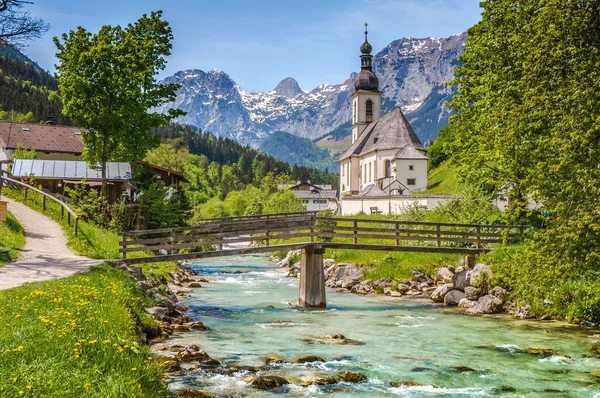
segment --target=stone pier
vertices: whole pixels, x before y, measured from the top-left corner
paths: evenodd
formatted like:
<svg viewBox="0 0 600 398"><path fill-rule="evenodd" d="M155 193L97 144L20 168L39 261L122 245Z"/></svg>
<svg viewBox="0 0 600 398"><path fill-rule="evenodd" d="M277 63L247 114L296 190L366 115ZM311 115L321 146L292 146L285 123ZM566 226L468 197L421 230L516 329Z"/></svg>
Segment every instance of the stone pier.
<svg viewBox="0 0 600 398"><path fill-rule="evenodd" d="M325 280L323 266L323 255L326 249L316 246L310 245L302 249L301 269L300 278L300 289L298 305L303 307L326 308L326 303Z"/></svg>

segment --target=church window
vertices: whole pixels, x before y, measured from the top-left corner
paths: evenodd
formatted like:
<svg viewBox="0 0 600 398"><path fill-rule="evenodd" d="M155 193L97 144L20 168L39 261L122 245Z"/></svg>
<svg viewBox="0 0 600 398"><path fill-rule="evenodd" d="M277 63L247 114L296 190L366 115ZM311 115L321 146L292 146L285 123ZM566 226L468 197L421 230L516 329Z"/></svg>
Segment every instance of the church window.
<svg viewBox="0 0 600 398"><path fill-rule="evenodd" d="M368 165L368 170L369 170L368 174L369 178L369 181L372 181L372 168L371 163L372 165L371 161Z"/></svg>
<svg viewBox="0 0 600 398"><path fill-rule="evenodd" d="M388 158L388 160L385 160L384 165L385 172L385 176L386 178L391 176L391 162Z"/></svg>
<svg viewBox="0 0 600 398"><path fill-rule="evenodd" d="M409 170L412 171L414 170L414 165L409 165Z"/></svg>
<svg viewBox="0 0 600 398"><path fill-rule="evenodd" d="M369 122L373 121L373 104L372 100L368 99L366 102L366 121Z"/></svg>
<svg viewBox="0 0 600 398"><path fill-rule="evenodd" d="M353 121L355 124L357 120L356 119L357 112L356 105L357 105L356 100L353 104Z"/></svg>
<svg viewBox="0 0 600 398"><path fill-rule="evenodd" d="M408 178L407 181L407 185L416 185L416 179L412 178Z"/></svg>
<svg viewBox="0 0 600 398"><path fill-rule="evenodd" d="M367 181L367 167L365 162L363 165L363 183L366 183Z"/></svg>

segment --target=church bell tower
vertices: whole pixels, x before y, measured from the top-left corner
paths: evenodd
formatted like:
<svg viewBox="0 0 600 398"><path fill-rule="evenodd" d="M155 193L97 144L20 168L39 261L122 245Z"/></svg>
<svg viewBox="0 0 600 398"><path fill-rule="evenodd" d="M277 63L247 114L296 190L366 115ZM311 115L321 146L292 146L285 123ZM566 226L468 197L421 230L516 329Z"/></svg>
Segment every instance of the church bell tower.
<svg viewBox="0 0 600 398"><path fill-rule="evenodd" d="M379 84L378 79L372 69L372 60L373 56L371 55L372 47L368 41L367 37L368 33L367 29L368 25L365 22L365 42L360 46L361 56L361 70L354 82L356 91L352 96L352 143L354 143L370 123L379 119L381 115L381 93L379 90Z"/></svg>

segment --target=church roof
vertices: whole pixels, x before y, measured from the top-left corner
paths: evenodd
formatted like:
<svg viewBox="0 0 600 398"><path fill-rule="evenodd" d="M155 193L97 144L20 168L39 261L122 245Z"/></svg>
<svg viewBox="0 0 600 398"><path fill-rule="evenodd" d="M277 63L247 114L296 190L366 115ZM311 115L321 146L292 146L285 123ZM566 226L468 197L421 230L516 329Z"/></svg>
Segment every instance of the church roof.
<svg viewBox="0 0 600 398"><path fill-rule="evenodd" d="M378 150L382 150L397 149L399 152L396 157L403 152L410 153L414 156L413 148L417 152L426 150L425 149L406 118L398 107L378 120L369 124L363 132L345 153L341 156L340 160L353 156L358 156Z"/></svg>
<svg viewBox="0 0 600 398"><path fill-rule="evenodd" d="M371 185L366 186L361 192L356 195L356 197L376 197L387 196L387 193L386 193L375 185L371 183Z"/></svg>
<svg viewBox="0 0 600 398"><path fill-rule="evenodd" d="M401 150L394 156L394 160L399 159L420 159L427 160L428 158L423 153L411 146L407 146Z"/></svg>

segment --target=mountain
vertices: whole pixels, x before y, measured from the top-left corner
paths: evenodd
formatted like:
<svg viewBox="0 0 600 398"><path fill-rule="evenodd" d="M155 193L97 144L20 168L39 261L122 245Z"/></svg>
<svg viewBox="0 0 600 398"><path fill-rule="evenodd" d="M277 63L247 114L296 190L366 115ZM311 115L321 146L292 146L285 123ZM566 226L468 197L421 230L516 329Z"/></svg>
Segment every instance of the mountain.
<svg viewBox="0 0 600 398"><path fill-rule="evenodd" d="M337 171L338 167L327 150L319 147L314 142L309 139L301 137L285 132L277 131L263 139L260 145L260 150L268 154L288 163L288 164L320 169L321 170Z"/></svg>
<svg viewBox="0 0 600 398"><path fill-rule="evenodd" d="M159 107L163 111L175 107L188 112L178 122L195 125L205 130L258 147L262 139L276 131L283 131L305 138L316 139L326 136L349 123L351 116L351 96L354 91L353 83L355 72L342 84L323 84L310 91L302 91L296 81L289 77L280 82L273 90L265 92L247 92L223 71L217 70L206 72L197 69L179 72L165 79L164 83L177 83L182 85L175 102ZM451 96L452 90L444 85L453 78L453 71L464 49L466 33L441 38L405 38L392 42L374 56L374 69L379 78L383 99L382 105L384 113L400 105L422 141L426 142L435 138L440 127L446 124L448 112L444 104ZM341 133L351 134L349 129Z"/></svg>

